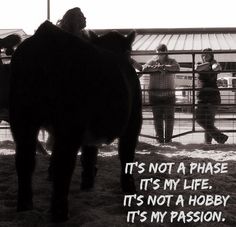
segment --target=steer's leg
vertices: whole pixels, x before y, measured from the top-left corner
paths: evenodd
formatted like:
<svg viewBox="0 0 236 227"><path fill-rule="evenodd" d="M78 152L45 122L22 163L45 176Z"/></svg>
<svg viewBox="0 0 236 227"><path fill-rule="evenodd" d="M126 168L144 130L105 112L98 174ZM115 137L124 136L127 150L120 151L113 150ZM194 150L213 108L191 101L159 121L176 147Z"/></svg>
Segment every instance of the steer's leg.
<svg viewBox="0 0 236 227"><path fill-rule="evenodd" d="M136 191L133 175L128 173L125 173L125 168L127 163L132 162L134 161L135 151L141 126L142 119L141 116L141 111L137 108L135 112L133 109L133 113L131 115L129 123L127 128L124 134L120 137L118 150L121 163L121 186L124 193L135 193Z"/></svg>
<svg viewBox="0 0 236 227"><path fill-rule="evenodd" d="M121 163L121 187L124 193L135 193L136 191L135 185L133 177L133 174L125 173L125 170L126 164L134 161L135 147L136 147L137 139L133 137L126 135L124 135L120 138L119 143L119 155Z"/></svg>
<svg viewBox="0 0 236 227"><path fill-rule="evenodd" d="M68 220L68 196L71 179L76 162L77 152L80 146L80 142L78 140L80 134L73 134L69 132L73 129L68 128L63 128L63 132L59 132L55 131L55 141L53 150L53 154L51 160L52 175L53 185L53 192L51 204L52 217L52 221L57 222L62 222Z"/></svg>
<svg viewBox="0 0 236 227"><path fill-rule="evenodd" d="M81 189L84 190L89 190L93 188L94 184L95 177L97 172L96 164L97 162L97 158L98 148L94 146L83 146L81 150L81 158L82 170L82 174Z"/></svg>
<svg viewBox="0 0 236 227"><path fill-rule="evenodd" d="M33 208L33 203L32 199L33 195L32 190L32 177L35 166L35 156L36 150L37 138L39 127L36 127L33 122L28 119L28 120L23 121L21 118L20 122L15 123L15 122L11 124L12 133L16 144L16 153L15 157L16 169L18 177L18 189L17 210L20 211L29 210Z"/></svg>

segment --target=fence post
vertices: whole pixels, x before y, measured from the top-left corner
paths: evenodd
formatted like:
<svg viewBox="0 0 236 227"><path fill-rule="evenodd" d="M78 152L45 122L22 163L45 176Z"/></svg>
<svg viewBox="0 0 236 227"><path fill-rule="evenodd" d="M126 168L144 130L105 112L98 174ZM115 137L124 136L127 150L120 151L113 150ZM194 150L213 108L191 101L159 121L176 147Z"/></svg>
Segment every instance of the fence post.
<svg viewBox="0 0 236 227"><path fill-rule="evenodd" d="M195 132L195 121L196 117L195 106L195 90L196 92L195 88L196 90L195 81L195 53L192 53L192 69L193 71L192 76L193 80L192 83L193 91L192 96L193 94L192 103L192 131Z"/></svg>

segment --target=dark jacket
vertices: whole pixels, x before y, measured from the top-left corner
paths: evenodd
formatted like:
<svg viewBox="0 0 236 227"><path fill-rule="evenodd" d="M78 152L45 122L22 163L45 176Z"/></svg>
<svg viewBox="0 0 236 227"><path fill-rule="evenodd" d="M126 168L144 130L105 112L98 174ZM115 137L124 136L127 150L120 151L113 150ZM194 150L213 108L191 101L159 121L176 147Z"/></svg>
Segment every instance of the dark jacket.
<svg viewBox="0 0 236 227"><path fill-rule="evenodd" d="M205 103L216 104L220 104L221 100L220 93L217 84L217 72L212 70L213 69L209 69L209 73L203 71L199 73L198 79L200 84L200 89L197 96L198 98L198 103Z"/></svg>

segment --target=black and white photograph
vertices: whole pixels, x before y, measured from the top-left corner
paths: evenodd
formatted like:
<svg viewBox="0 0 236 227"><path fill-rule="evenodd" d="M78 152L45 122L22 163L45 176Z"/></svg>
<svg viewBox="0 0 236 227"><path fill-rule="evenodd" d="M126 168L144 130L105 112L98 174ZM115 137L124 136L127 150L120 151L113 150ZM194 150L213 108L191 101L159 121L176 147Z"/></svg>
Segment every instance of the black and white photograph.
<svg viewBox="0 0 236 227"><path fill-rule="evenodd" d="M0 227L187 227L236 227L236 17L234 0L145 0L10 0L6 1L0 0L0 29Z"/></svg>

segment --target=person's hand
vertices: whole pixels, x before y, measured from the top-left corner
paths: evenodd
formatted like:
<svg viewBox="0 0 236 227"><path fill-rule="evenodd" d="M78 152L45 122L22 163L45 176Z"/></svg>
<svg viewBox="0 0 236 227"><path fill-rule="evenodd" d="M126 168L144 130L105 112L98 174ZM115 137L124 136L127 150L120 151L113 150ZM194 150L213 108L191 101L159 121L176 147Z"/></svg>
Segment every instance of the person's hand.
<svg viewBox="0 0 236 227"><path fill-rule="evenodd" d="M152 69L156 71L159 71L160 72L164 70L164 65L159 64L157 65L152 66Z"/></svg>
<svg viewBox="0 0 236 227"><path fill-rule="evenodd" d="M157 66L155 65L146 65L143 69L143 70L148 71L156 71L157 70Z"/></svg>
<svg viewBox="0 0 236 227"><path fill-rule="evenodd" d="M149 65L145 65L143 68L143 70L148 70L153 68L153 66Z"/></svg>
<svg viewBox="0 0 236 227"><path fill-rule="evenodd" d="M160 64L156 65L146 65L143 69L143 70L148 71L152 71L153 72L157 71L158 72L159 71L160 72L165 70L165 66Z"/></svg>
<svg viewBox="0 0 236 227"><path fill-rule="evenodd" d="M221 67L219 63L214 63L214 65L213 63L211 67L213 71L220 71L221 69Z"/></svg>
<svg viewBox="0 0 236 227"><path fill-rule="evenodd" d="M158 70L163 71L165 70L165 65L159 65L158 68Z"/></svg>

